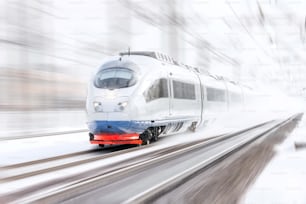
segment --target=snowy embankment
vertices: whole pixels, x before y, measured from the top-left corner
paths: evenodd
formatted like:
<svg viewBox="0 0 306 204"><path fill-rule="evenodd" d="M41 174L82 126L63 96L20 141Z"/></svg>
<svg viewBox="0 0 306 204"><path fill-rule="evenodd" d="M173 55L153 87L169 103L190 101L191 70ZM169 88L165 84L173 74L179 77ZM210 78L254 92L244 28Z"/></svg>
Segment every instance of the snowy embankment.
<svg viewBox="0 0 306 204"><path fill-rule="evenodd" d="M250 189L243 199L241 203L250 204L260 203L265 204L275 203L280 204L302 204L306 203L306 197L305 193L306 189L306 139L306 120L305 115L302 120L292 134L280 145L275 148L276 155L272 161L268 165Z"/></svg>
<svg viewBox="0 0 306 204"><path fill-rule="evenodd" d="M87 128L86 123L86 114L84 110L53 110L51 111L6 111L0 112L0 122L1 126L0 133L0 139L2 138L30 136L36 136L53 133L57 133L69 131L73 131L85 129Z"/></svg>

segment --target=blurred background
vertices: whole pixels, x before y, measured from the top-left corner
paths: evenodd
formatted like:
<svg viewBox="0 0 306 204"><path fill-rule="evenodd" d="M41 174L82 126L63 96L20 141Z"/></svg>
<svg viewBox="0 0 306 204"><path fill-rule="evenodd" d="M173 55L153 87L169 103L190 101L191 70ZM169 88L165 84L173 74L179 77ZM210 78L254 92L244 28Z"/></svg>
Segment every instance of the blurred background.
<svg viewBox="0 0 306 204"><path fill-rule="evenodd" d="M2 125L2 135L18 130L27 131L31 129L73 128L80 129L86 127L85 104L87 82L94 69L99 66L102 60L121 51L151 50L165 53L186 64L198 67L254 87L268 85L288 95L305 98L306 94L305 44L306 34L306 24L305 20L306 2L302 0L156 0L64 0L0 0L0 121Z"/></svg>

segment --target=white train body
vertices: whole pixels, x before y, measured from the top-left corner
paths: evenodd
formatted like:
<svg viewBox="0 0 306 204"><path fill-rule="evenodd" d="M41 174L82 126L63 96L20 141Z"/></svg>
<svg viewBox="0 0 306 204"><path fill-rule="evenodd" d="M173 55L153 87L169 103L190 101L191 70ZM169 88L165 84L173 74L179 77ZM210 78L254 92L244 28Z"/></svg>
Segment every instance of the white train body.
<svg viewBox="0 0 306 204"><path fill-rule="evenodd" d="M158 136L162 134L168 134L186 131L187 128L194 129L206 122L210 112L222 111L226 111L231 108L236 104L241 105L244 99L244 88L226 80L212 76L207 73L200 73L198 69L184 65L180 65L168 56L152 52L134 52L130 53L121 53L119 56L111 58L98 69L93 76L89 84L87 102L86 107L88 115L88 124L90 132L90 141L94 144L134 144L147 143L151 140L157 140Z"/></svg>

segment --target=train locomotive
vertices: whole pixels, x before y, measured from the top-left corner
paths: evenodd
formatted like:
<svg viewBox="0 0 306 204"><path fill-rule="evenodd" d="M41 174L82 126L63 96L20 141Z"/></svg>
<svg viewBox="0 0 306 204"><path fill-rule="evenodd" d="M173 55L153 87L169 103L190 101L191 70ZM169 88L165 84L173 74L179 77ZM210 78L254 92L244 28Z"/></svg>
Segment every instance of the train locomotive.
<svg viewBox="0 0 306 204"><path fill-rule="evenodd" d="M240 107L244 103L244 99L247 92L246 88L236 83L217 76L212 75L205 71L178 62L166 55L161 53L145 51L146 52L125 52L110 58L97 69L91 78L88 88L88 92L86 104L90 142L102 146L109 144L134 144L143 145L148 144L153 141L157 141L160 136L182 132L188 129L193 131L208 121L210 112L219 111L226 111L235 106Z"/></svg>

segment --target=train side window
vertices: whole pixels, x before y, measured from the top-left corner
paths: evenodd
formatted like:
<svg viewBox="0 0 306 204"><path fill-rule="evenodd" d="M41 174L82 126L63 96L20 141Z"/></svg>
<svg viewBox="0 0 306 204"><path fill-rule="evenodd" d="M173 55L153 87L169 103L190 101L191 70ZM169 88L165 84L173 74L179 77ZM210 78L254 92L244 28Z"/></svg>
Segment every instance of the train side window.
<svg viewBox="0 0 306 204"><path fill-rule="evenodd" d="M165 98L169 97L168 88L168 80L163 78L161 79L159 79L154 82L147 91L144 92L144 95L146 102L149 102L153 100L161 98Z"/></svg>
<svg viewBox="0 0 306 204"><path fill-rule="evenodd" d="M187 99L194 100L196 99L195 92L195 85L193 84L182 82L174 80L173 79L173 84L174 98L181 99Z"/></svg>
<svg viewBox="0 0 306 204"><path fill-rule="evenodd" d="M212 87L208 87L206 88L207 96L207 100L210 101L217 101L221 102L225 101L225 91L221 89L211 88Z"/></svg>

